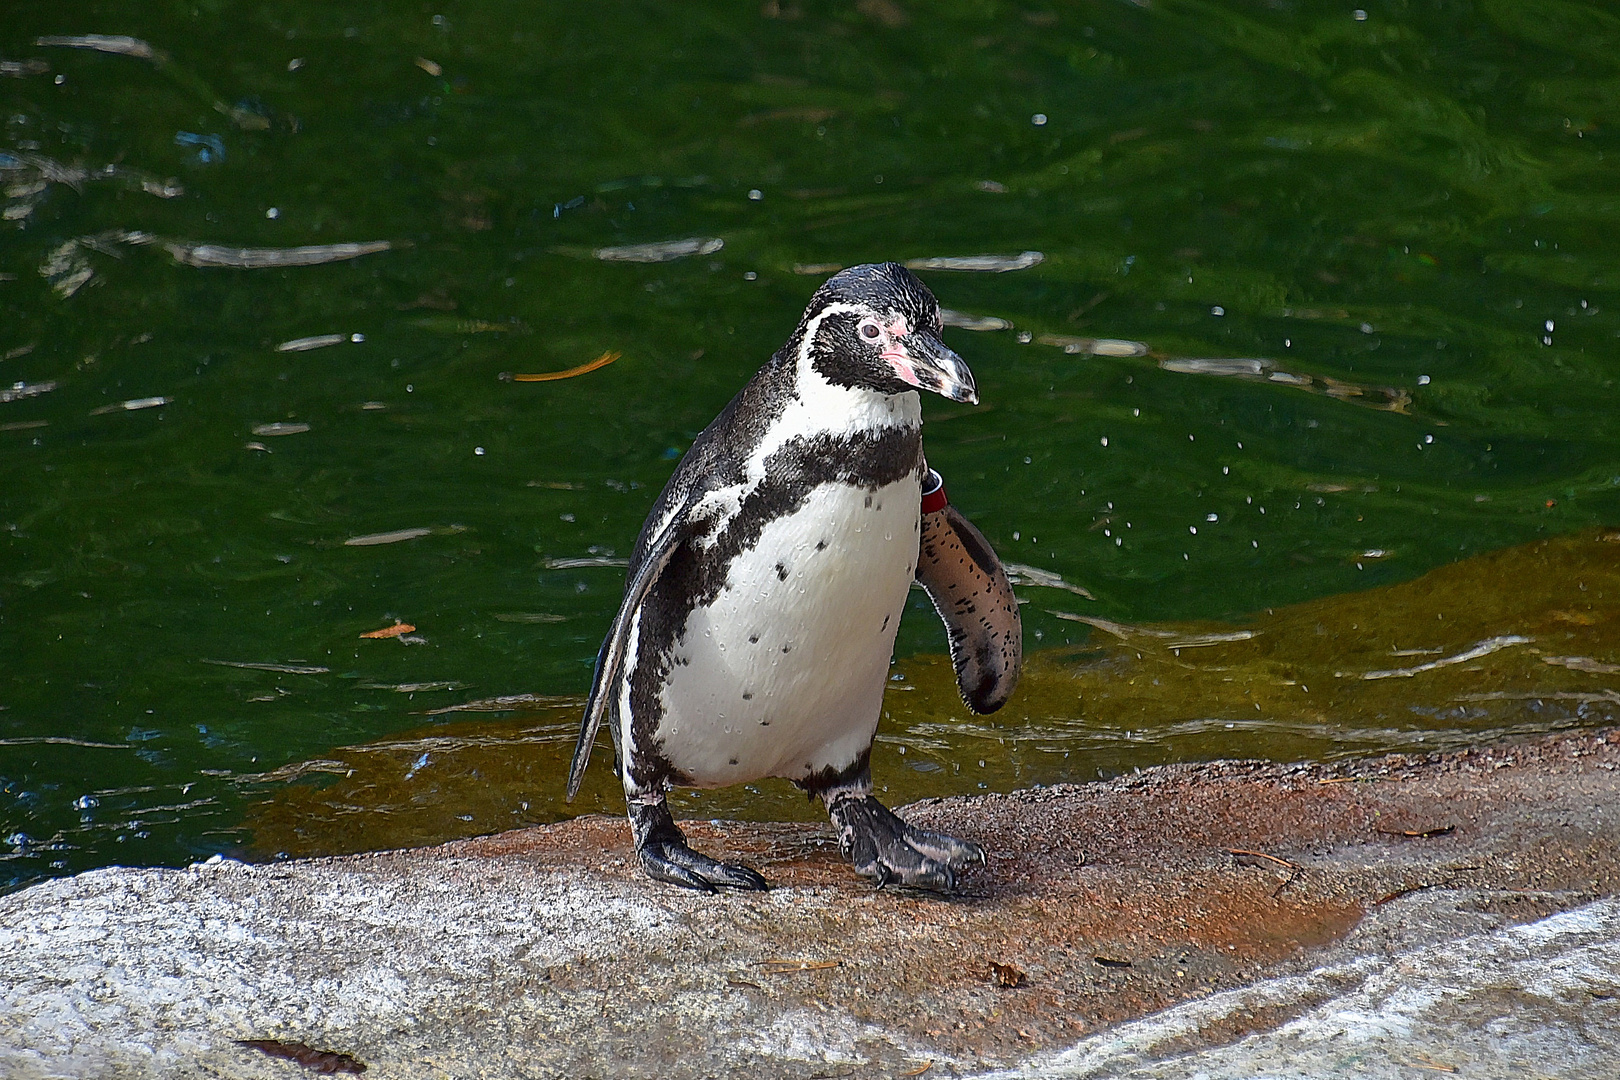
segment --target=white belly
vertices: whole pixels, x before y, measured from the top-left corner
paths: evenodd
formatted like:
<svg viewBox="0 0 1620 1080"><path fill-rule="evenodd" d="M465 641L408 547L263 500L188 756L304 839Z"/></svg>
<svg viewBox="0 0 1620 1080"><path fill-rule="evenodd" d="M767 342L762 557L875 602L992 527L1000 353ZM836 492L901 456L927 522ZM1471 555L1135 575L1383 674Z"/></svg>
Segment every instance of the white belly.
<svg viewBox="0 0 1620 1080"><path fill-rule="evenodd" d="M663 752L671 764L700 786L717 787L771 775L799 779L828 766L846 766L869 746L878 720L896 632L914 573L919 544L920 490L915 475L873 492L831 483L815 490L800 511L767 524L754 548L732 561L725 586L713 605L693 610L663 694Z"/></svg>

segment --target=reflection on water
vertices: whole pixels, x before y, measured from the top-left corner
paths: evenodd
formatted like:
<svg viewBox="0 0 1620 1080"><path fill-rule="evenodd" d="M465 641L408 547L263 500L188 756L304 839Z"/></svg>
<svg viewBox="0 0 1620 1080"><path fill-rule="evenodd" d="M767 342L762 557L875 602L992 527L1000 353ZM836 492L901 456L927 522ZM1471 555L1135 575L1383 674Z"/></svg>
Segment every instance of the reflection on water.
<svg viewBox="0 0 1620 1080"><path fill-rule="evenodd" d="M1019 572L1033 669L1026 704L973 728L928 681L945 636L919 596L898 640L903 707L887 732L951 745L882 743L887 781L911 793L1092 775L1179 754L1299 754L1408 744L1418 730L1585 722L1605 707L1594 698L1428 700L1422 688L1476 673L1475 693L1602 694L1615 655L1505 622L1342 649L1291 687L1271 651L1302 660L1261 612L1409 581L1461 558L1620 522L1619 259L1613 14L1581 0L1353 8L1208 0L1018 6L639 4L485 0L424 8L347 0L175 5L103 0L93 5L11 4L0 28L0 883L114 862L173 863L243 844L260 789L240 779L401 737L457 701L583 694L636 531L677 457L789 331L818 282L839 267L886 258L914 264L953 315L945 335L973 368L984 406L926 402L928 453L960 505ZM473 812L480 829L514 820L517 802L496 797ZM1403 677L1334 676L1422 668L1514 636L1531 638ZM529 814L558 814L538 763ZM1230 665L1210 689L1178 665ZM794 795L746 804L808 813ZM409 784L450 767L435 750ZM718 793L686 804L741 809Z"/></svg>
<svg viewBox="0 0 1620 1080"><path fill-rule="evenodd" d="M1620 660L1620 530L1533 543L1445 567L1409 583L1262 612L1239 628L1212 622L1128 626L1097 618L1084 644L1033 654L1013 701L992 717L975 717L962 706L947 657L923 655L897 663L874 756L874 780L894 804L928 796L1095 779L1150 764L1221 757L1319 759L1392 750L1438 751L1486 738L1620 720L1620 691L1611 688ZM252 851L262 856L319 854L421 844L563 818L581 812L622 813L622 796L604 747L576 804L563 804L559 782L572 752L582 700L547 701L492 721L434 725L243 780L265 795L248 816ZM678 815L763 820L818 820L821 812L786 782L772 781L711 792L682 791L671 798Z"/></svg>

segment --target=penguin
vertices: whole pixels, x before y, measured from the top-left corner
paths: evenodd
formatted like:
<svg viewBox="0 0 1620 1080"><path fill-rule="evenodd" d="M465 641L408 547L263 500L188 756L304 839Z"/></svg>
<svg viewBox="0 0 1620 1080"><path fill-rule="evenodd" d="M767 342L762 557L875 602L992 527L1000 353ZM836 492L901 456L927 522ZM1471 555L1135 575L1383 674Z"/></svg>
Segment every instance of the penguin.
<svg viewBox="0 0 1620 1080"><path fill-rule="evenodd" d="M923 458L920 389L977 405L976 385L967 364L941 341L942 313L930 289L898 263L843 269L815 291L794 333L693 442L653 506L630 556L624 597L598 655L566 789L570 801L579 789L599 727L609 725L639 861L652 879L699 890L768 888L759 872L692 851L668 809L665 793L674 786L714 788L770 777L785 778L821 801L856 872L875 881L950 893L961 870L985 860L977 844L910 825L872 797L870 757L901 614L913 580L921 582L947 626L960 691L975 712L994 712L1011 694L1021 664L1022 630L1008 577L984 537L946 499L943 484Z"/></svg>

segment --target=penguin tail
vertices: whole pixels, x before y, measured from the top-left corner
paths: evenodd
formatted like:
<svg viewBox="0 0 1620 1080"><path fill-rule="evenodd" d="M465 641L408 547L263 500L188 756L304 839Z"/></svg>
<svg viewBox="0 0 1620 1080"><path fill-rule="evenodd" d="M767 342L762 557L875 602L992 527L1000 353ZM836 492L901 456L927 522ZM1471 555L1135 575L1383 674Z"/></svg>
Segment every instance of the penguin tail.
<svg viewBox="0 0 1620 1080"><path fill-rule="evenodd" d="M571 762L566 791L566 801L571 802L576 796L588 767L592 749L606 712L607 695L608 687L603 684L610 681L603 678L604 663L615 635L611 632L599 651L594 671L592 688L586 704L576 745Z"/></svg>

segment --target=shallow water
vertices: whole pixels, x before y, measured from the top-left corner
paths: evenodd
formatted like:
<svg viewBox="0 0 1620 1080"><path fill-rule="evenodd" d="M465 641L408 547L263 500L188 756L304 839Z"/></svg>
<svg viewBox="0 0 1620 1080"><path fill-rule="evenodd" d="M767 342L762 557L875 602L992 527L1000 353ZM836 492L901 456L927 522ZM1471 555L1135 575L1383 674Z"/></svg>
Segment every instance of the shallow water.
<svg viewBox="0 0 1620 1080"><path fill-rule="evenodd" d="M1457 709L1394 677L1386 696L1275 704L1229 730L1216 675L1196 668L1161 696L1135 696L1111 633L1088 623L1265 626L1261 613L1408 581L1452 561L1620 519L1613 357L1617 343L1613 64L1620 23L1605 7L1561 0L1372 6L1166 2L924 8L883 0L844 6L441 5L153 4L14 5L0 27L0 637L0 879L117 863L177 862L223 849L296 849L292 788L251 778L369 744L486 731L430 709L514 694L577 698L622 585L621 560L672 461L790 329L811 290L836 265L1001 254L1006 271L919 269L959 322L1007 328L945 332L976 371L982 407L926 402L928 456L1003 556L1091 593L1025 585L1033 704L967 726L936 672L944 635L919 599L903 628L886 742L907 797L956 789L983 756L989 786L1081 778L1177 756L1356 752L1411 744L1411 729L1526 730L1603 718L1562 706L1418 723L1421 709ZM399 799L475 831L558 810L561 751L491 755L481 772L444 785L416 750L389 791L345 802L354 821L313 846L386 842ZM1527 649L1513 645L1433 674L1476 669L1477 693L1596 693L1615 683L1599 619L1549 655L1587 657L1599 671L1529 665L1543 683L1492 666ZM1297 623L1215 649L1371 672L1372 655L1338 623ZM566 742L571 705L497 719L548 747ZM686 809L770 813L800 802L772 793L694 796ZM1463 651L1492 637L1538 635L1481 615L1476 633L1387 647ZM1041 695L1078 662L1090 699L1122 703L1090 714ZM1466 574L1465 608L1526 586L1524 577ZM612 352L620 359L576 377L534 384L501 377L569 370ZM985 730L1020 749L984 757ZM405 814L400 834L445 835ZM1566 586L1560 563L1529 594ZM43 35L128 39L36 45ZM1318 655L1326 636L1359 662ZM614 809L606 786L584 808Z"/></svg>

